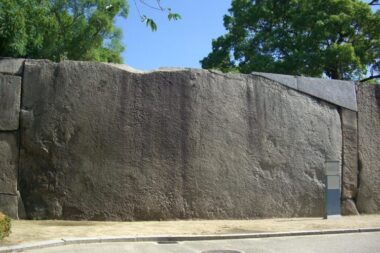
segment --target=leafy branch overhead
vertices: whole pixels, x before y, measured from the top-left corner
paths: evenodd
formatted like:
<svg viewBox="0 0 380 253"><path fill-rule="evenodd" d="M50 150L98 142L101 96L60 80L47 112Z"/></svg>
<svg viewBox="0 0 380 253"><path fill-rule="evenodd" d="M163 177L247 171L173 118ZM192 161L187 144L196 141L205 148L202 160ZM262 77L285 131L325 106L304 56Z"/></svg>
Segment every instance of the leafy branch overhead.
<svg viewBox="0 0 380 253"><path fill-rule="evenodd" d="M124 49L121 40L122 31L114 25L116 17L127 18L129 8L126 0L72 0L0 0L0 56L36 58L42 58L57 61L68 59L77 60L87 60L111 62L121 62L121 54Z"/></svg>
<svg viewBox="0 0 380 253"><path fill-rule="evenodd" d="M121 39L122 31L114 25L117 17L124 19L127 18L129 9L128 0L0 0L0 56L49 59L55 61L59 61L67 59L74 60L83 60L121 63L121 54L124 49ZM141 4L165 13L169 20L177 20L181 18L179 14L172 12L170 8L164 8L159 0L155 0L155 6L143 0L136 0ZM141 20L154 31L158 29L153 19L140 14Z"/></svg>
<svg viewBox="0 0 380 253"><path fill-rule="evenodd" d="M179 20L181 19L181 15L177 13L172 12L171 8L162 7L161 0L155 0L155 4L153 5L143 0L138 0L140 1L133 0L136 8L141 18L141 21L147 25L152 31L156 31L157 29L157 25L153 19L141 13L140 8L138 3L147 7L158 11L165 12L167 13L167 17L169 21L175 20Z"/></svg>
<svg viewBox="0 0 380 253"><path fill-rule="evenodd" d="M201 61L203 68L216 68L225 71L237 71L245 73L256 71L320 77L325 76L334 79L360 79L367 75L376 76L380 70L380 10L370 9L372 5L379 4L379 1L366 2L358 0L290 0L286 1L268 0L257 1L245 0L233 0L229 13L224 18L224 23L227 33L212 41L212 52Z"/></svg>

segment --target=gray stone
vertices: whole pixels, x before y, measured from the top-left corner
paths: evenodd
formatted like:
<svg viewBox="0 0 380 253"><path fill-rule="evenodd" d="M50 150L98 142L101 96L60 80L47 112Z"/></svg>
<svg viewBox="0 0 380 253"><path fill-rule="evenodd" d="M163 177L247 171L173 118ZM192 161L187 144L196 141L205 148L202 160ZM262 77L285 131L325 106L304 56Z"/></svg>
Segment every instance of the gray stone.
<svg viewBox="0 0 380 253"><path fill-rule="evenodd" d="M128 72L137 73L146 73L146 71L141 70L130 67L129 65L123 64L107 63L109 65L113 67L128 71Z"/></svg>
<svg viewBox="0 0 380 253"><path fill-rule="evenodd" d="M25 59L7 58L1 58L0 56L0 73L2 73L14 75L22 75L23 67L23 66Z"/></svg>
<svg viewBox="0 0 380 253"><path fill-rule="evenodd" d="M329 102L351 110L353 111L357 111L357 107L356 94L354 82L349 81L335 80L330 80L318 78L301 77L297 77L297 86L298 90L307 94L311 95Z"/></svg>
<svg viewBox="0 0 380 253"><path fill-rule="evenodd" d="M17 139L14 133L0 133L0 193L15 194L17 191L17 181L18 159L18 154Z"/></svg>
<svg viewBox="0 0 380 253"><path fill-rule="evenodd" d="M104 64L66 61L58 64L49 62L28 60L25 65L24 75L23 108L21 130L23 151L21 155L20 186L27 214L32 218L51 218L105 220L148 220L186 218L243 218L268 217L323 216L324 190L324 163L326 159L341 159L342 139L339 113L335 107L261 77L249 75L222 74L199 70L161 71L142 74L130 72Z"/></svg>
<svg viewBox="0 0 380 253"><path fill-rule="evenodd" d="M26 219L27 217L21 195L19 191L17 191L17 195L18 207L18 218L21 219Z"/></svg>
<svg viewBox="0 0 380 253"><path fill-rule="evenodd" d="M342 159L343 157L342 178L342 194L343 198L356 198L357 193L358 179L358 142L357 113L353 111L342 108L341 113L342 124L343 148L343 152Z"/></svg>
<svg viewBox="0 0 380 253"><path fill-rule="evenodd" d="M268 73L260 72L252 72L252 75L259 76L275 81L281 84L296 90L298 89L297 84L297 80L295 76L279 74Z"/></svg>
<svg viewBox="0 0 380 253"><path fill-rule="evenodd" d="M380 130L380 85L362 84L358 88L358 115L359 160L360 167L359 190L357 200L357 206L360 213L380 213L380 140L379 136Z"/></svg>
<svg viewBox="0 0 380 253"><path fill-rule="evenodd" d="M354 83L350 81L333 80L329 80L320 78L314 78L295 76L279 74L265 73L261 72L252 72L252 75L256 76L260 76L277 82L283 85L288 87L305 93L315 97L339 106L355 111L357 111L357 107L355 87Z"/></svg>
<svg viewBox="0 0 380 253"><path fill-rule="evenodd" d="M350 199L347 199L342 201L342 215L359 215L359 213L357 209L354 201Z"/></svg>
<svg viewBox="0 0 380 253"><path fill-rule="evenodd" d="M0 74L0 102L1 100L0 107L0 130L17 130L19 127L19 115L20 107L21 85L21 79L20 77L5 75Z"/></svg>
<svg viewBox="0 0 380 253"><path fill-rule="evenodd" d="M0 211L8 216L13 219L18 219L18 208L17 195L13 195L3 194L0 193Z"/></svg>

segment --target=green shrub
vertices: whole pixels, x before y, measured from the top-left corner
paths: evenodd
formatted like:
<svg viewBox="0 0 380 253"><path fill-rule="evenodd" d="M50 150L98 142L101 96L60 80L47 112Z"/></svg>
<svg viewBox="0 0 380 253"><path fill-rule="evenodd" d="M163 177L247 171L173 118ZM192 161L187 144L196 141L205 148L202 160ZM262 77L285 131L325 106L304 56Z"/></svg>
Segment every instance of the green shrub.
<svg viewBox="0 0 380 253"><path fill-rule="evenodd" d="M11 231L11 219L2 213L0 211L0 240L1 240L9 235Z"/></svg>

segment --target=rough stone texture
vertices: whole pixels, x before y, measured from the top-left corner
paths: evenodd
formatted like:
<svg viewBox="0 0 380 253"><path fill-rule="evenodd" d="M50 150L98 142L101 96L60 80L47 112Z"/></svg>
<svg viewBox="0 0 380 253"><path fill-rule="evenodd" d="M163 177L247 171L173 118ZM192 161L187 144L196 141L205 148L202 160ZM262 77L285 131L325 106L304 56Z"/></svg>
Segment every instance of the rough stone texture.
<svg viewBox="0 0 380 253"><path fill-rule="evenodd" d="M379 136L380 132L380 85L361 84L358 88L358 118L359 158L360 169L359 190L357 200L357 206L360 213L380 213L380 140Z"/></svg>
<svg viewBox="0 0 380 253"><path fill-rule="evenodd" d="M354 83L350 81L332 80L317 78L301 77L297 77L297 87L299 91L315 96L324 100L348 109L355 111L357 111L356 91Z"/></svg>
<svg viewBox="0 0 380 253"><path fill-rule="evenodd" d="M342 201L342 215L359 215L359 213L357 209L354 201L350 199L347 199Z"/></svg>
<svg viewBox="0 0 380 253"><path fill-rule="evenodd" d="M136 73L146 73L146 71L139 70L131 67L125 64L120 64L110 63L106 63L109 65L120 69L125 70L129 72Z"/></svg>
<svg viewBox="0 0 380 253"><path fill-rule="evenodd" d="M17 195L18 209L18 218L21 219L26 219L27 217L21 195L19 191L17 191Z"/></svg>
<svg viewBox="0 0 380 253"><path fill-rule="evenodd" d="M2 73L14 75L22 75L23 67L23 66L25 59L6 58L1 58L0 56L0 73Z"/></svg>
<svg viewBox="0 0 380 253"><path fill-rule="evenodd" d="M21 77L12 76L8 75L4 75L0 74L0 130L17 130L19 127L19 115L20 107L21 85Z"/></svg>
<svg viewBox="0 0 380 253"><path fill-rule="evenodd" d="M17 181L18 159L18 154L17 139L14 133L0 133L0 193L13 194L17 193Z"/></svg>
<svg viewBox="0 0 380 253"><path fill-rule="evenodd" d="M342 195L343 199L349 198L351 199L356 198L357 193L358 179L358 146L357 119L357 113L353 111L342 108L341 113L342 124L343 146L343 152L342 183Z"/></svg>
<svg viewBox="0 0 380 253"><path fill-rule="evenodd" d="M335 80L330 80L318 78L311 78L307 77L286 75L269 73L257 72L252 72L252 75L256 76L260 76L277 82L283 85L331 103L339 106L345 108L349 109L353 111L357 111L357 106L355 86L353 82L349 81Z"/></svg>
<svg viewBox="0 0 380 253"><path fill-rule="evenodd" d="M325 159L340 159L342 147L341 125L339 115L335 107L290 89L264 78L250 75L228 75L199 70L159 71L145 74L133 73L103 64L66 61L58 64L40 61L27 61L25 65L22 122L21 127L22 141L20 186L27 214L31 218L48 218L110 220L147 220L185 218L235 218L313 216L323 216L324 191L323 172Z"/></svg>
<svg viewBox="0 0 380 253"><path fill-rule="evenodd" d="M297 84L297 80L295 76L279 74L268 73L260 72L252 72L252 75L260 76L275 81L293 89L298 89Z"/></svg>
<svg viewBox="0 0 380 253"><path fill-rule="evenodd" d="M0 211L13 219L18 219L18 200L16 195L0 194Z"/></svg>

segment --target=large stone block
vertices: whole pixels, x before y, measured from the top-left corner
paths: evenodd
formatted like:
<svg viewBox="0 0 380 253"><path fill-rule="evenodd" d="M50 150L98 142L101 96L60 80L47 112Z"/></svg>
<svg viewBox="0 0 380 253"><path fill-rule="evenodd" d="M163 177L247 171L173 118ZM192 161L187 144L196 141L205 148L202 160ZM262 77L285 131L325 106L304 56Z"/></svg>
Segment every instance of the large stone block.
<svg viewBox="0 0 380 253"><path fill-rule="evenodd" d="M359 183L360 181L357 202L359 212L368 213L380 213L380 140L379 136L380 132L380 85L363 84L358 86L358 123L360 174Z"/></svg>
<svg viewBox="0 0 380 253"><path fill-rule="evenodd" d="M358 181L358 138L357 117L357 113L353 111L342 108L341 113L342 125L343 147L343 155L342 186L342 195L344 199L348 198L352 199L356 197L357 193Z"/></svg>
<svg viewBox="0 0 380 253"><path fill-rule="evenodd" d="M301 77L297 77L297 86L299 91L315 96L324 100L340 106L353 111L357 111L357 107L356 92L354 82L349 81L335 80L330 80L318 78Z"/></svg>
<svg viewBox="0 0 380 253"><path fill-rule="evenodd" d="M7 58L1 58L0 56L0 73L2 73L14 75L22 75L23 67L23 66L25 59Z"/></svg>
<svg viewBox="0 0 380 253"><path fill-rule="evenodd" d="M18 219L18 200L17 195L1 194L0 192L0 211L13 219Z"/></svg>
<svg viewBox="0 0 380 253"><path fill-rule="evenodd" d="M319 78L314 78L299 76L286 75L269 73L257 72L252 72L252 75L256 76L260 76L277 82L283 85L307 94L330 103L353 111L357 111L357 107L356 94L354 82L349 81L337 80L331 80Z"/></svg>
<svg viewBox="0 0 380 253"><path fill-rule="evenodd" d="M262 72L252 72L252 75L259 76L275 81L281 84L296 90L298 90L297 79L295 76L279 74L268 73Z"/></svg>
<svg viewBox="0 0 380 253"><path fill-rule="evenodd" d="M133 73L104 64L66 61L58 64L47 62L29 60L25 63L22 123L22 147L20 175L22 194L27 214L33 218L91 219L96 220L148 220L184 218L243 218L266 217L323 216L324 198L324 164L326 159L340 159L342 150L340 116L335 107L261 77L249 75L223 74L200 70L169 70L146 73Z"/></svg>
<svg viewBox="0 0 380 253"><path fill-rule="evenodd" d="M9 130L17 130L19 127L19 115L20 107L21 85L21 77L12 76L8 75L4 75L0 74L0 131Z"/></svg>
<svg viewBox="0 0 380 253"><path fill-rule="evenodd" d="M16 194L17 190L17 183L18 163L19 153L17 143L17 136L13 133L0 133L0 194L3 193L12 194Z"/></svg>
<svg viewBox="0 0 380 253"><path fill-rule="evenodd" d="M346 199L342 201L342 206L341 211L342 209L342 215L359 215L359 213L356 207L356 206L355 202L351 199Z"/></svg>

